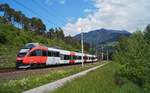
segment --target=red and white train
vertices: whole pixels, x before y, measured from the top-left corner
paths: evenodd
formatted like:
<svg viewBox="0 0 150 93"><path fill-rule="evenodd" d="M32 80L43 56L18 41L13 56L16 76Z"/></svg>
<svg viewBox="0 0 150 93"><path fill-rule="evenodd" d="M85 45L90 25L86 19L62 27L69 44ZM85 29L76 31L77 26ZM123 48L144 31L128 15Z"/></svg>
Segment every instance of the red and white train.
<svg viewBox="0 0 150 93"><path fill-rule="evenodd" d="M37 43L29 43L25 45L25 47L20 50L17 56L16 61L16 68L29 68L35 66L42 66L40 65L44 66L53 65L70 64L73 64L82 63L82 53L70 51L53 48L51 48L41 45ZM95 55L85 54L84 53L83 59L84 63L89 62L95 62L97 61L97 57Z"/></svg>

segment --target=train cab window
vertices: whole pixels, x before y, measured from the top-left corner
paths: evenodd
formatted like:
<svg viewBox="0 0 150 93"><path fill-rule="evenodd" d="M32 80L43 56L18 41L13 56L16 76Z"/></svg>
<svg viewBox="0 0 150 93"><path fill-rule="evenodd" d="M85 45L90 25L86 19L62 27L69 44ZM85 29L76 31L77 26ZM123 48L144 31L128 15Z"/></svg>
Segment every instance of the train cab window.
<svg viewBox="0 0 150 93"><path fill-rule="evenodd" d="M30 56L36 56L36 51L34 51L30 53Z"/></svg>
<svg viewBox="0 0 150 93"><path fill-rule="evenodd" d="M42 56L42 51L40 50L34 50L36 51L32 51L30 54L30 56Z"/></svg>
<svg viewBox="0 0 150 93"><path fill-rule="evenodd" d="M42 51L40 50L36 50L36 56L42 56Z"/></svg>

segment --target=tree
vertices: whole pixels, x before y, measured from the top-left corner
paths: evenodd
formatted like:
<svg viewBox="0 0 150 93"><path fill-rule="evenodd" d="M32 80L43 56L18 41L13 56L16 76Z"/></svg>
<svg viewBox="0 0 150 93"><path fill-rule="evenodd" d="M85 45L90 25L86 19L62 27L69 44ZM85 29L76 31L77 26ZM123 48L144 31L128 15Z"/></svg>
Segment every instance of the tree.
<svg viewBox="0 0 150 93"><path fill-rule="evenodd" d="M58 30L59 28L59 37L60 39L64 39L65 36L63 31L59 26Z"/></svg>
<svg viewBox="0 0 150 93"><path fill-rule="evenodd" d="M54 33L55 33L53 28L49 29L49 31L47 33L47 37L51 39L54 38Z"/></svg>
<svg viewBox="0 0 150 93"><path fill-rule="evenodd" d="M34 17L32 18L31 19L31 28L32 30L37 32L37 33L41 34L45 32L46 28L45 24L43 24L42 20L38 18Z"/></svg>
<svg viewBox="0 0 150 93"><path fill-rule="evenodd" d="M4 16L3 16L6 20L5 24L6 23L9 23L10 17L9 16L10 8L8 4L0 4L0 9L3 13L4 11Z"/></svg>
<svg viewBox="0 0 150 93"><path fill-rule="evenodd" d="M150 24L148 25L147 26L144 32L145 39L146 39L149 44L150 42Z"/></svg>

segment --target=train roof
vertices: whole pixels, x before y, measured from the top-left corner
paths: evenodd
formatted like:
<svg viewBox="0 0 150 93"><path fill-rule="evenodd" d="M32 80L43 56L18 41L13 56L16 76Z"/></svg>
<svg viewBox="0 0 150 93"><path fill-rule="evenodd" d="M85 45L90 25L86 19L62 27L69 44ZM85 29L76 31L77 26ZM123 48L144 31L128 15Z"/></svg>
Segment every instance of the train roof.
<svg viewBox="0 0 150 93"><path fill-rule="evenodd" d="M49 48L47 49L51 51L56 51L62 53L63 54L67 54L71 52L76 53L78 55L82 55L82 53L80 52L69 51L67 50L59 49L52 47L48 47L38 43L27 43L24 48L25 49L38 48L43 48L41 47L45 48ZM84 55L90 56L94 56L96 55L92 55L90 54L84 53Z"/></svg>

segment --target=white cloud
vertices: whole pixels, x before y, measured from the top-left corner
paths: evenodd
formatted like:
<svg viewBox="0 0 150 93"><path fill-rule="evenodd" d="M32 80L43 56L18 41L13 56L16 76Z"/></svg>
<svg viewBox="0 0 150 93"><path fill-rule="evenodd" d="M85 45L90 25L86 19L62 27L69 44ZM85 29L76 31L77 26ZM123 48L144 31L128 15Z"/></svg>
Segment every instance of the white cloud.
<svg viewBox="0 0 150 93"><path fill-rule="evenodd" d="M150 11L149 13L150 5L150 0L94 0L95 4L94 6L97 8L95 12L88 13L87 17L83 18L79 18L76 22L73 23L69 22L63 27L64 30L66 35L70 34L73 35L80 33L82 31L79 31L79 26L80 28L82 23L83 29L84 33L85 32L96 29L103 28L114 29L118 29L122 30L123 29L127 30L131 32L135 31L138 28L143 29L146 25L150 23Z"/></svg>

